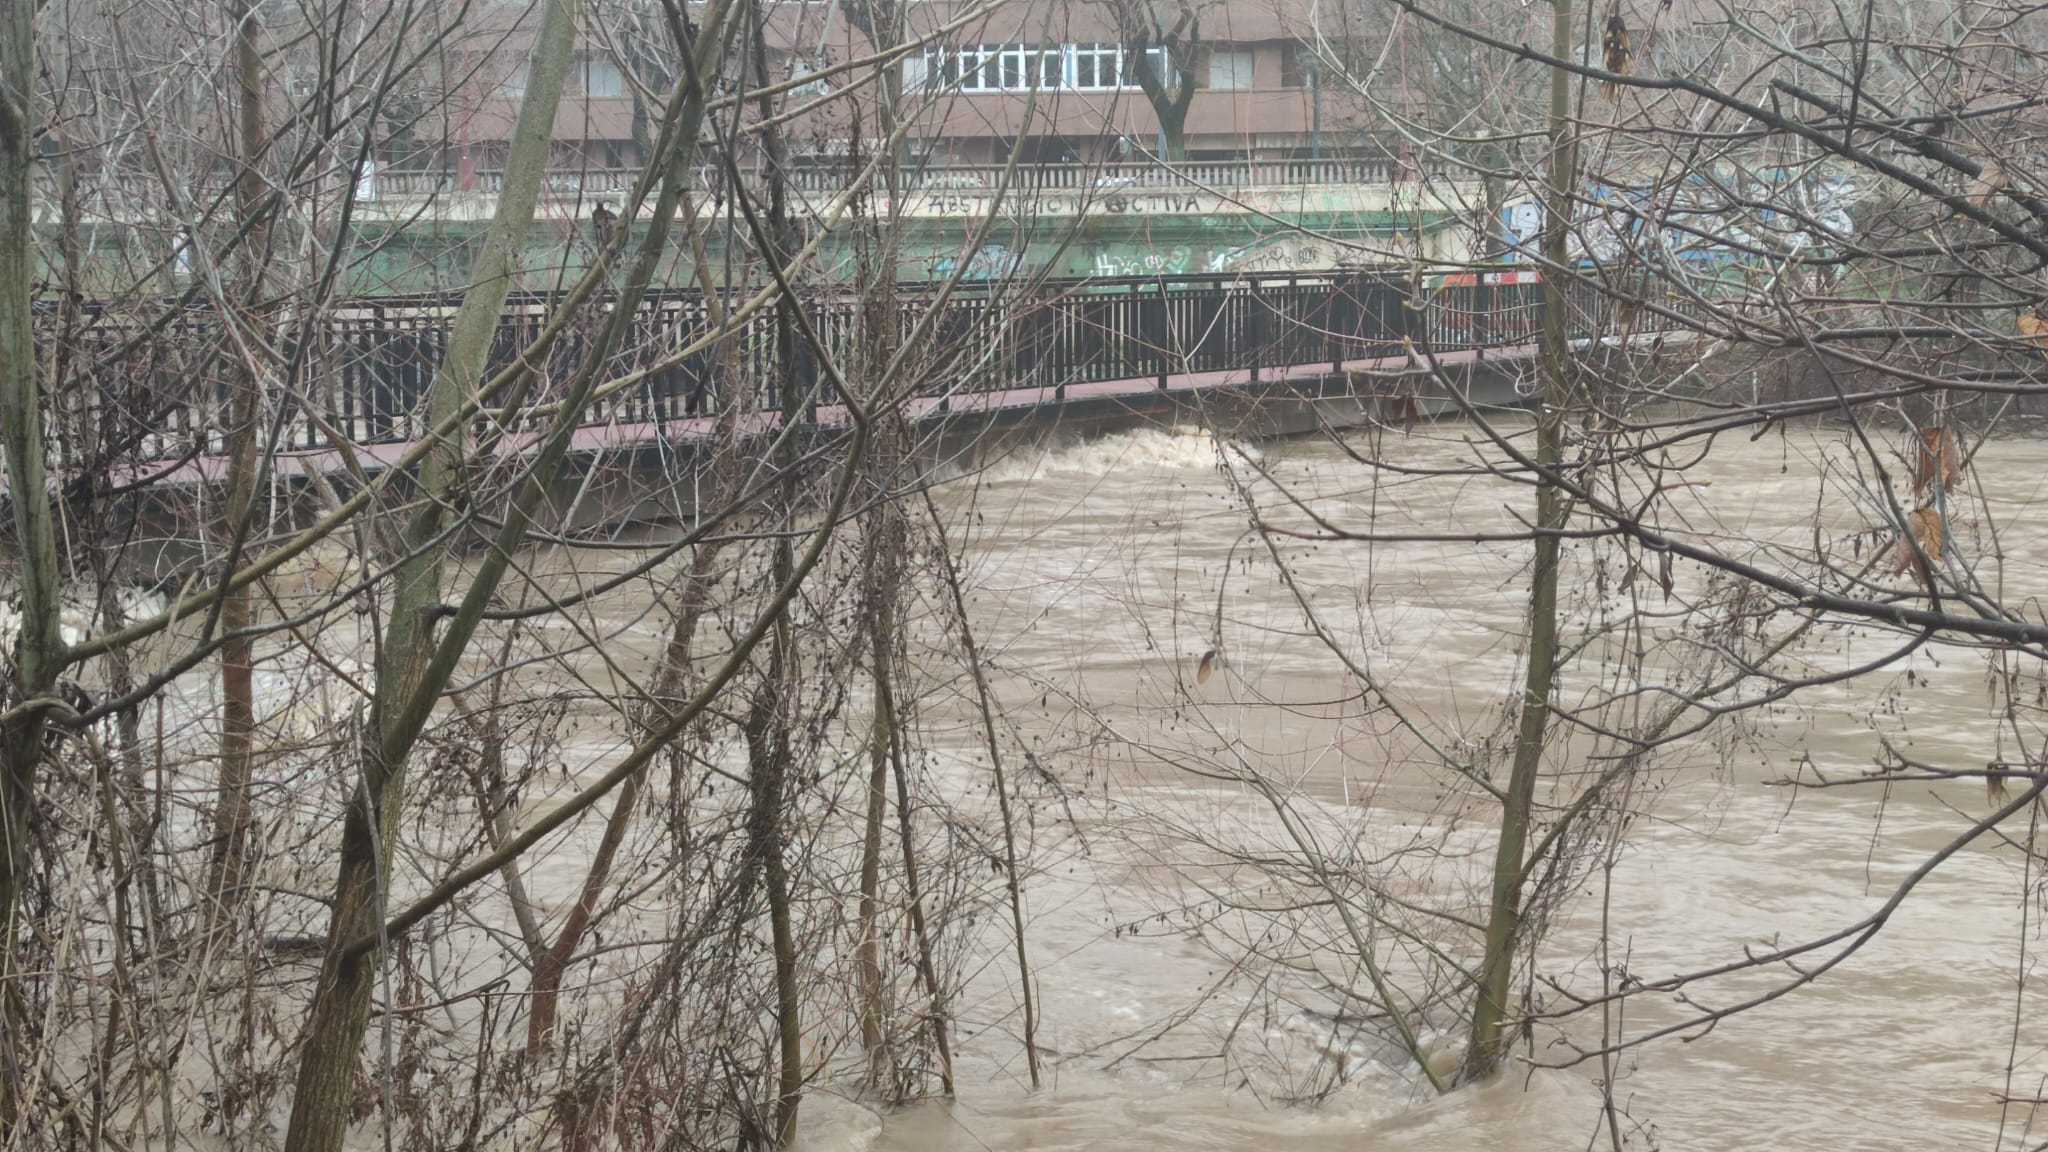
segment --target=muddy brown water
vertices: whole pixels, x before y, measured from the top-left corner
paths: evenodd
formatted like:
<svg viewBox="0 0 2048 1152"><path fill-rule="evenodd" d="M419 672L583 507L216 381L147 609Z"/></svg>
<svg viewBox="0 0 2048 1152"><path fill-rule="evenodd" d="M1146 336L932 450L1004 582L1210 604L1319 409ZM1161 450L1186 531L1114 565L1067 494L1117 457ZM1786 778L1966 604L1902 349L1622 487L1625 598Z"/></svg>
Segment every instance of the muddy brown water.
<svg viewBox="0 0 2048 1152"><path fill-rule="evenodd" d="M1522 1067L1495 1082L1435 1099L1409 1062L1318 1017L1310 1000L1263 997L1230 979L1231 944L1257 925L1216 923L1196 935L1176 910L1202 899L1198 840L1272 847L1271 811L1232 771L1278 783L1329 846L1374 853L1427 838L1444 850L1404 873L1414 890L1442 900L1481 877L1493 829L1484 807L1445 785L1420 740L1356 702L1357 680L1303 624L1305 600L1335 640L1442 746L1498 736L1520 673L1527 545L1509 540L1533 504L1526 486L1456 471L1500 456L1471 426L1440 422L1386 438L1376 450L1399 470L1376 472L1324 439L1235 446L1198 432L1151 429L999 460L935 494L967 559L973 617L1009 727L1033 760L1020 765L1035 871L1026 887L1047 1083L1034 1093L1026 1082L1006 915L968 931L967 984L954 1009L959 1098L884 1112L855 1101L846 1078L828 1070L804 1104L802 1143L814 1152L968 1152L983 1149L1566 1149L1608 1145L1600 1065ZM2036 751L2039 715L2001 722L1980 651L1927 648L1665 751L1611 875L1586 874L1543 948L1543 971L1578 993L1597 989L1603 921L1610 958L1650 980L1837 930L1876 910L1907 875L1987 809L1978 783L1789 789L1788 775L1852 777L1890 745L1928 763L1967 768ZM1961 851L1926 878L1868 946L1810 985L1716 1026L1633 1049L1614 1069L1615 1128L1636 1149L2033 1147L2045 1138L2028 1100L2048 1094L2048 1021L2032 1007L2041 918L2040 875L1988 838ZM1805 564L1817 540L1853 563L1879 516L1856 443L1836 429L1813 428L1722 440L1686 471L1667 513L1687 531L1759 565ZM2048 490L2042 445L2015 438L1986 443L1954 505L1959 557L2011 603L2048 596L2048 540L2035 513ZM1271 474L1255 490L1277 523L1307 525L1275 499L1281 486L1334 523L1433 540L1283 544L1289 581L1252 536L1237 486L1258 463ZM923 719L963 795L977 795L979 732L930 616L920 622L928 682L952 682ZM1641 607L1666 638L1677 619L1652 573L1627 586L1578 563L1563 596L1571 633ZM1633 667L1623 640L1595 642L1567 678L1567 699L1681 677L1689 649L1666 641ZM1781 658L1780 669L1821 673L1878 659L1897 637L1865 626L1819 630ZM535 859L527 877L538 899L564 901L582 875L573 851ZM1600 1034L1597 1017L1541 1032L1533 1061L1555 1066ZM1641 998L1613 1026L1632 1036L1683 1018L1670 998ZM1695 1008L1725 1006L1773 986L1756 977L1695 987ZM1454 1056L1458 1037L1441 1013L1424 1024L1429 1051ZM618 650L652 648L655 625L627 617ZM1703 593L1704 572L1674 571L1675 602ZM1041 767L1070 791L1070 809L1028 779Z"/></svg>
<svg viewBox="0 0 2048 1152"><path fill-rule="evenodd" d="M1347 694L1344 670L1302 626L1301 595L1434 732L1480 734L1496 729L1518 674L1525 545L1467 541L1289 546L1292 589L1246 535L1247 516L1218 463L1236 452L1202 435L1152 429L1005 461L946 487L940 501L970 542L977 625L1002 672L996 688L1053 771L1181 826L1257 819L1255 798L1185 768L1237 756L1331 813L1358 812L1362 836L1451 816L1403 736L1331 703ZM822 1098L806 1120L809 1146L925 1152L978 1149L1571 1148L1607 1143L1598 1064L1532 1069L1436 1100L1398 1067L1358 1063L1315 1105L1286 1105L1200 1054L1163 1045L1130 1056L1130 1038L1171 1019L1237 1011L1228 997L1190 1008L1221 963L1212 942L1166 933L1126 936L1119 923L1173 903L1155 871L1094 856L1054 859L1031 890L1031 940L1043 1001L1043 1041L1056 1052L1044 1090L1028 1092L1015 1038L1014 981L995 965L980 969L960 1007L960 1099L879 1116ZM1585 990L1600 978L1590 959L1604 913L1611 950L1645 979L1727 962L1751 948L1824 934L1872 912L1907 874L1987 808L1979 784L1786 789L1794 770L1849 775L1870 766L1885 740L1926 761L1965 768L2030 749L2041 733L2030 715L2002 728L1988 695L1985 655L1932 648L1751 717L1735 737L1700 737L1668 753L1608 884L1588 882L1545 947L1545 969ZM1871 944L1810 986L1692 1036L1635 1049L1615 1069L1616 1125L1632 1147L2031 1147L2044 1137L2023 1099L2043 1095L2048 1027L2031 1006L2039 923L2038 882L2017 853L1984 840L1929 875ZM1760 563L1794 562L1820 538L1842 542L1877 521L1853 441L1826 428L1720 441L1690 472L1672 507L1689 530ZM1274 475L1337 520L1390 532L1511 533L1530 503L1526 490L1493 478L1374 474L1327 442L1301 439L1254 450ZM1962 552L2010 602L2048 593L2048 538L2034 513L2048 487L2038 442L1989 442L1955 504ZM1422 473L1496 456L1466 425L1437 424L1383 444L1385 458ZM1895 638L1865 628L1820 631L1787 655L1787 668L1840 669L1877 657ZM1332 1057L1289 1021L1261 1017L1265 1053L1292 1051L1304 1068ZM1581 569L1565 600L1579 622L1614 610L1615 587L1596 587ZM1680 1018L1670 999L1641 1001L1620 1023L1626 1035ZM1699 988L1699 1004L1720 1007L1769 986L1755 979ZM1684 661L1667 651L1640 674L1653 681ZM1535 1058L1556 1063L1567 1053L1549 1033ZM1199 658L1219 648L1216 674L1197 680ZM1677 573L1681 597L1702 574Z"/></svg>

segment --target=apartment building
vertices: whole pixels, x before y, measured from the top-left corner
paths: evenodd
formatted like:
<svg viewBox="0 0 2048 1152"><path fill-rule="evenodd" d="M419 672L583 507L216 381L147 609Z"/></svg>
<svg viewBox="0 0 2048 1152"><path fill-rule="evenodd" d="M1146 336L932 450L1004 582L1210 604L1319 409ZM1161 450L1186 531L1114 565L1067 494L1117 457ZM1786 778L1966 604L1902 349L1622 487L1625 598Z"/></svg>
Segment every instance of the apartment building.
<svg viewBox="0 0 2048 1152"><path fill-rule="evenodd" d="M1024 163L1091 163L1180 153L1190 161L1338 156L1376 147L1352 116L1350 102L1324 99L1315 56L1305 43L1308 13L1288 0L1271 3L1220 3L1192 9L1184 26L1178 8L1078 1L1056 6L1014 2L924 48L903 64L906 90L916 95L913 135L936 163L1000 163L1019 152ZM1176 88L1184 72L1193 80L1177 135L1141 84L1141 67ZM967 4L936 2L911 6L909 37L927 36L957 20Z"/></svg>
<svg viewBox="0 0 2048 1152"><path fill-rule="evenodd" d="M1352 101L1328 97L1307 39L1316 35L1306 0L1205 3L1187 9L1122 0L1010 0L991 9L962 0L918 0L902 7L902 57L891 66L901 79L906 154L924 167L1003 164L1088 165L1169 157L1195 162L1393 158ZM790 92L789 103L815 105L786 128L797 165L830 166L875 143L879 89L873 68L832 69L877 55L876 45L853 14L869 10L840 0L781 0L769 12L769 69L776 82L823 76ZM386 170L429 169L459 173L463 187L500 167L522 91L533 12L512 6L495 10L455 53L445 110L438 119L393 134ZM555 124L558 170L616 171L637 166L645 143L649 95L673 80L675 62L610 32L586 38ZM1167 90L1164 111L1140 81L1146 65Z"/></svg>

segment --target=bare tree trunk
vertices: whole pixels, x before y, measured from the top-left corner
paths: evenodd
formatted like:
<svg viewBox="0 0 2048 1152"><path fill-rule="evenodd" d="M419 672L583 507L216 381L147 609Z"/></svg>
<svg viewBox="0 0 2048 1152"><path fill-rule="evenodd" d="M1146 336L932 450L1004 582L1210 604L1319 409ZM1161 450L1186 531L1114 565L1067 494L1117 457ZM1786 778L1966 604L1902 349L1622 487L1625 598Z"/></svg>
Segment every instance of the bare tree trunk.
<svg viewBox="0 0 2048 1152"><path fill-rule="evenodd" d="M801 1014L796 978L796 957L791 920L789 885L781 833L780 808L771 810L765 873L775 960L775 978L780 1061L779 1066L776 1129L778 1146L786 1148L795 1142L804 1079L802 1061ZM788 751L786 726L781 726L777 750L786 757ZM779 804L780 780L788 768L786 761L776 772L776 798Z"/></svg>
<svg viewBox="0 0 2048 1152"><path fill-rule="evenodd" d="M892 753L897 796L899 831L905 869L905 885L912 929L918 952L919 967L929 1000L930 1025L939 1057L942 1088L948 1098L955 1093L948 1027L949 1015L922 902L915 847L913 816L906 771L900 742L895 742ZM896 707L891 698L886 704L892 714ZM901 731L899 726L891 724L891 734Z"/></svg>
<svg viewBox="0 0 2048 1152"><path fill-rule="evenodd" d="M1177 22L1170 31L1158 26L1159 17L1150 4L1127 8L1120 1L1113 11L1127 38L1125 52L1131 74L1157 118L1166 162L1178 164L1187 160L1186 122L1199 81L1200 34L1199 19L1183 4ZM1148 49L1160 47L1169 75L1161 75Z"/></svg>
<svg viewBox="0 0 2048 1152"><path fill-rule="evenodd" d="M887 803L886 789L889 758L889 734L895 720L884 712L888 702L883 662L887 656L879 618L888 611L883 602L872 609L872 653L875 663L873 693L873 728L870 739L870 767L860 875L859 932L856 957L860 1000L859 1020L863 1045L868 1055L867 1081L871 1089L880 1085L888 1058L884 1020L886 1008L879 936L879 892L882 839Z"/></svg>
<svg viewBox="0 0 2048 1152"><path fill-rule="evenodd" d="M1186 123L1188 103L1177 101L1159 108L1161 134L1164 142L1164 160L1171 164L1184 163L1188 157L1186 142Z"/></svg>
<svg viewBox="0 0 2048 1152"><path fill-rule="evenodd" d="M890 1056L887 1050L885 982L881 959L879 914L882 841L887 807L887 775L891 749L898 736L900 718L894 706L895 653L907 536L902 509L895 493L906 430L899 411L878 408L876 444L871 453L875 506L868 512L866 589L869 657L873 679L868 800L863 841L857 961L860 982L862 1039L869 1056L869 1087L879 1086ZM884 403L885 375L897 349L892 255L884 244L872 253L862 286L864 375L876 404ZM885 161L892 180L896 165Z"/></svg>
<svg viewBox="0 0 2048 1152"><path fill-rule="evenodd" d="M0 450L4 450L13 524L21 624L4 722L0 722L0 919L0 1081L0 1136L14 1135L21 1105L15 1094L33 1054L22 1050L23 1007L16 965L17 917L29 862L30 824L47 711L39 702L49 697L66 658L61 637L57 549L46 476L32 312L36 260L32 223L33 171L36 156L35 33L36 0L0 0Z"/></svg>
<svg viewBox="0 0 2048 1152"><path fill-rule="evenodd" d="M253 589L245 586L225 592L219 623L223 639L220 654L221 699L218 795L213 824L213 858L207 890L215 903L208 916L223 918L242 887L248 844L254 725L253 640L241 634L252 620ZM265 144L258 10L247 0L230 0L229 11L236 24L236 60L240 165L236 185L237 208L244 231L244 311L251 319L262 316L263 270L268 255L262 207L263 184L257 165ZM231 368L226 509L229 528L228 555L232 562L244 545L254 498L263 365L254 360L267 340L241 341L248 354Z"/></svg>
<svg viewBox="0 0 2048 1152"><path fill-rule="evenodd" d="M750 752L758 746L763 754L749 764L759 850L770 913L776 996L778 1065L775 1137L777 1147L788 1148L796 1135L803 1084L801 1018L782 815L791 756L789 737L791 698L797 670L791 623L786 614L776 620L768 673L756 693L748 724ZM815 410L815 380L802 380L798 364L801 303L784 292L778 299L775 322L777 390L783 422ZM785 148L780 132L771 127L761 141L767 160L769 207L763 255L772 268L783 268L794 248L785 179ZM784 437L778 462L783 476L778 512L780 532L773 546L773 585L786 586L794 570L793 546L788 530L794 523L798 495L792 440ZM765 87L768 77L764 8L761 0L748 6L748 47L752 75ZM772 103L764 95L757 106L765 121L772 114Z"/></svg>
<svg viewBox="0 0 2048 1152"><path fill-rule="evenodd" d="M900 720L894 702L895 644L906 540L900 507L891 492L900 428L893 415L881 415L876 448L872 454L875 505L867 514L865 615L872 686L868 786L860 875L859 929L856 956L860 1003L859 1018L863 1045L868 1055L868 1087L879 1088L891 1062L886 1026L887 998L881 951L880 884L889 766L899 735ZM865 358L870 367L888 363L893 344L870 329Z"/></svg>
<svg viewBox="0 0 2048 1152"><path fill-rule="evenodd" d="M963 657L967 662L974 682L981 723L996 790L1003 835L1005 868L1021 994L1024 1044L1032 1089L1041 1087L1040 1061L1036 1043L1036 1002L1028 956L1013 816L995 720L993 693L979 654L960 577L951 549L946 543L943 522L927 491L927 506L939 538L943 576L958 623Z"/></svg>
<svg viewBox="0 0 2048 1152"><path fill-rule="evenodd" d="M383 887L401 811L406 760L527 533L536 509L570 448L571 438L597 388L597 377L632 324L639 303L665 253L709 98L693 78L669 107L663 173L644 234L599 338L589 345L487 550L483 551L458 605L446 610L440 601L440 537L461 471L464 447L459 431L427 454L421 465L419 510L405 531L391 614L386 625L357 792L345 818L339 875L326 952L305 1039L293 1118L287 1141L288 1152L332 1152L342 1141L361 1037L366 1029L371 988L382 955ZM479 376L536 202L549 150L549 140L574 41L576 6L547 7L494 219L432 395L428 427L455 427L471 383ZM693 52L707 70L723 42L728 4L715 0L702 11L701 35L675 28L687 60ZM593 286L609 254L603 252L577 293ZM437 641L434 624L445 613L449 620Z"/></svg>
<svg viewBox="0 0 2048 1152"><path fill-rule="evenodd" d="M787 678L792 659L787 619L777 622L769 668L755 690L746 725L749 760L751 846L753 857L760 864L769 908L774 973L777 1038L777 1074L774 1136L777 1147L787 1148L795 1139L803 1086L801 1011L796 978L796 947L793 936L782 814L791 755L788 728ZM787 537L775 544L778 582L791 566Z"/></svg>
<svg viewBox="0 0 2048 1152"><path fill-rule="evenodd" d="M530 1058L545 1050L551 1040L563 976L590 924L608 881L613 862L630 824L645 771L632 777L622 785L579 894L555 941L537 956L531 981L527 1051Z"/></svg>
<svg viewBox="0 0 2048 1152"><path fill-rule="evenodd" d="M881 1086L890 1060L884 1023L887 1010L880 941L880 874L886 812L890 737L897 719L887 707L904 547L900 510L890 493L900 424L893 413L882 416L886 430L872 451L878 503L868 515L867 593L873 682L869 777L861 859L856 958L861 1039L868 1056L867 1083L871 1090ZM871 213L862 218L870 245L859 273L865 338L860 349L863 376L872 396L879 400L885 374L897 350L893 224L875 220ZM901 154L893 143L901 98L901 72L885 68L877 112L879 133L889 150L880 167L891 213L901 212ZM847 15L879 50L893 49L901 39L900 9L896 0L877 0L873 3L844 2Z"/></svg>
<svg viewBox="0 0 2048 1152"><path fill-rule="evenodd" d="M305 1033L286 1147L291 1152L339 1152L348 1125L359 1057L381 950L350 957L346 945L379 929L384 915L383 883L400 819L407 756L424 714L419 699L436 653L434 626L441 609L441 536L450 491L463 467L463 434L458 428L423 460L419 474L420 508L404 532L393 602L381 651L369 731L362 734L361 774L345 818L327 948ZM430 403L428 427L445 426L460 408L483 366L535 207L549 152L555 113L568 73L580 7L572 0L546 5L494 218L457 317Z"/></svg>
<svg viewBox="0 0 2048 1152"><path fill-rule="evenodd" d="M1484 1079L1500 1067L1519 1029L1510 1025L1513 976L1520 943L1526 936L1521 907L1529 868L1526 852L1545 743L1558 649L1557 592L1561 531L1568 513L1566 496L1548 476L1560 463L1564 413L1570 384L1566 289L1569 279L1566 241L1575 165L1570 114L1570 74L1558 67L1552 73L1544 246L1544 327L1541 354L1545 391L1538 417L1536 461L1547 473L1538 480L1538 529L1530 588L1529 631L1524 682L1510 776L1505 792L1495 856L1480 978L1465 1066L1466 1080ZM1571 50L1572 10L1570 0L1554 0L1553 53L1562 60Z"/></svg>
<svg viewBox="0 0 2048 1152"><path fill-rule="evenodd" d="M569 963L591 925L618 850L630 825L647 771L643 769L623 783L588 869L577 901L553 943L537 957L531 983L527 1050L530 1058L548 1047L558 1009L561 985ZM683 597L653 685L653 699L640 710L643 734L652 734L666 718L668 703L678 695L688 672L696 630L710 599L713 566L722 548L716 541L698 547L686 579ZM721 460L737 460L730 447L737 443L737 435L729 435L721 446ZM733 469L722 465L716 471L727 476Z"/></svg>

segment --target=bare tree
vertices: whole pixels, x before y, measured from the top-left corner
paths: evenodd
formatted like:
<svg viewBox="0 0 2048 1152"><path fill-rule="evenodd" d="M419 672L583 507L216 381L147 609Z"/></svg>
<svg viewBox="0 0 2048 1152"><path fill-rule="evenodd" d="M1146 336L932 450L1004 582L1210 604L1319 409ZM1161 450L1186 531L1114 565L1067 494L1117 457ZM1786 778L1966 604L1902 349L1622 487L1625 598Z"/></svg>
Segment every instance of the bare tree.
<svg viewBox="0 0 2048 1152"><path fill-rule="evenodd" d="M7 285L0 308L0 355L6 362L0 388L0 450L5 452L14 534L21 559L17 567L23 625L11 661L8 717L0 726L0 751L6 759L0 786L0 921L6 932L0 940L0 1030L0 1131L12 1136L24 1114L20 1093L28 1027L16 956L20 912L30 865L33 820L48 712L62 703L54 694L66 655L60 634L57 553L38 409L40 392L32 317L37 260L33 230L33 172L40 118L34 78L38 75L34 4L22 3L0 12L0 161L7 171L0 178L0 283Z"/></svg>
<svg viewBox="0 0 2048 1152"><path fill-rule="evenodd" d="M1162 159L1175 163L1187 160L1186 120L1201 79L1204 46L1200 32L1201 6L1183 2L1171 7L1132 0L1105 0L1104 6L1123 43L1125 75L1135 82L1156 116L1164 148Z"/></svg>

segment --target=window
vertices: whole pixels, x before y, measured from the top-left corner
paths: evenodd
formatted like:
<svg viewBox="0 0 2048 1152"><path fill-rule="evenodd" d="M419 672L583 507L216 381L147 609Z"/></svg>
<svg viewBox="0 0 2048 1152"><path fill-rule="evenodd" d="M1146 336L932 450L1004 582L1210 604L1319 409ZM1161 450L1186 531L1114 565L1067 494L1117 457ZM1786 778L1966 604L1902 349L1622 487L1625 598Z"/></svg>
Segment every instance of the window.
<svg viewBox="0 0 2048 1152"><path fill-rule="evenodd" d="M1280 85L1284 88L1300 88L1308 86L1308 77L1313 71L1314 59L1307 46L1297 42L1282 44Z"/></svg>
<svg viewBox="0 0 2048 1152"><path fill-rule="evenodd" d="M964 92L1005 92L1065 88L1087 91L1101 91L1136 86L1134 71L1126 66L1121 45L1096 43L1075 45L982 44L951 48L932 46L903 62L904 85L911 90L938 91L954 88ZM1155 47L1146 51L1163 77L1167 66L1165 49Z"/></svg>
<svg viewBox="0 0 2048 1152"><path fill-rule="evenodd" d="M993 51L981 46L966 46L953 53L952 60L955 67L955 76L948 79L957 79L958 86L964 90L975 91L995 89L996 63Z"/></svg>
<svg viewBox="0 0 2048 1152"><path fill-rule="evenodd" d="M963 70L969 74L971 82L968 86L977 86L979 78L975 71L976 49L970 47L957 49L940 46L927 46L919 56L905 59L905 83L931 92L963 86Z"/></svg>
<svg viewBox="0 0 2048 1152"><path fill-rule="evenodd" d="M1066 51L1062 46L1040 49L1036 54L1037 69L1034 78L1035 86L1046 89L1057 89L1065 84Z"/></svg>
<svg viewBox="0 0 2048 1152"><path fill-rule="evenodd" d="M616 62L608 57L590 58L586 63L584 92L589 96L599 98L624 96L624 83L622 74Z"/></svg>
<svg viewBox="0 0 2048 1152"><path fill-rule="evenodd" d="M1013 91L1025 89L1032 76L1031 70L1040 52L1021 45L1002 45L989 44L966 46L954 50L928 49L928 57L934 52L938 53L937 73L945 86L955 85L965 91Z"/></svg>
<svg viewBox="0 0 2048 1152"><path fill-rule="evenodd" d="M1028 87L1027 82L1027 60L1034 61L1038 53L1034 50L1028 50L1021 45L1008 45L1001 48L998 53L999 68L998 85L1002 90L1016 90Z"/></svg>
<svg viewBox="0 0 2048 1152"><path fill-rule="evenodd" d="M1120 84L1122 50L1117 44L1079 44L1071 50L1072 63L1071 86L1079 90L1101 90L1118 88Z"/></svg>
<svg viewBox="0 0 2048 1152"><path fill-rule="evenodd" d="M1144 55L1151 67L1153 76L1163 85L1171 86L1175 81L1166 49L1158 45L1144 50ZM1123 68L1121 79L1123 87L1139 87L1138 71L1135 59L1122 60Z"/></svg>
<svg viewBox="0 0 2048 1152"><path fill-rule="evenodd" d="M790 90L792 95L805 99L811 99L825 95L830 89L828 83L821 79L795 86ZM814 68L804 60L799 59L791 62L790 69L790 79L799 80L814 73Z"/></svg>
<svg viewBox="0 0 2048 1152"><path fill-rule="evenodd" d="M1218 47L1211 50L1209 55L1206 81L1209 88L1228 90L1243 90L1253 88L1254 64L1253 52L1248 49L1229 49Z"/></svg>
<svg viewBox="0 0 2048 1152"><path fill-rule="evenodd" d="M997 45L984 45L975 50L972 85L963 85L989 91L1000 91L1003 87L1001 80L1001 47Z"/></svg>

